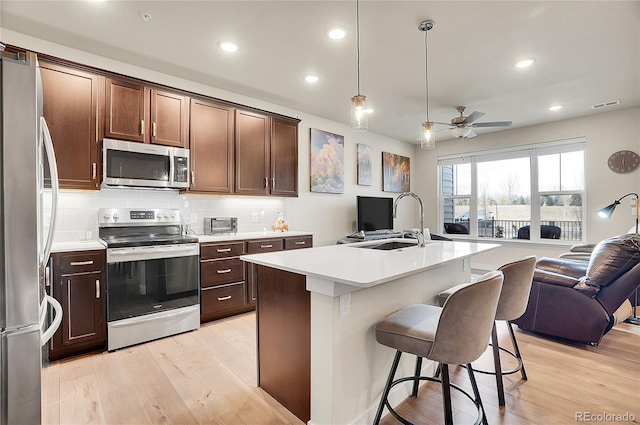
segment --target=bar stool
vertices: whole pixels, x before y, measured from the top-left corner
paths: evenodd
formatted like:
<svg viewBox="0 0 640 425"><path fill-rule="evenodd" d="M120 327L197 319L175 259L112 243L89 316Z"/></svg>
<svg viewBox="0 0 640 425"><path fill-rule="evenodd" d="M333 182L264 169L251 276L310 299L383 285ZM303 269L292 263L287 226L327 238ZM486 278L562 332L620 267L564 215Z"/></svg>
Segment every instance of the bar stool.
<svg viewBox="0 0 640 425"><path fill-rule="evenodd" d="M492 329L491 336L494 365L494 371L475 369L478 373L495 375L498 396L499 406L505 406L503 375L508 375L520 371L523 380L528 380L511 321L515 320L524 314L529 298L536 261L536 257L532 255L517 261L503 265L498 270L503 272L504 276L503 288L499 300L495 320L505 320L509 331L514 351L509 350L499 345L495 321ZM500 349L516 359L518 365L511 370L503 371L500 359ZM469 284L464 284L455 286L445 291L441 292L438 296L441 306L455 291Z"/></svg>
<svg viewBox="0 0 640 425"><path fill-rule="evenodd" d="M442 386L443 406L446 425L453 425L453 418L451 400L451 388L461 392L475 404L478 411L476 425L482 422L486 424L486 417L471 364L475 360L486 350L502 285L503 275L501 271L493 271L486 274L477 281L463 288L451 295L443 307L418 304L407 307L375 323L376 340L382 344L397 350L373 425L379 424L385 405L393 416L404 424L412 424L394 410L388 400L390 389L399 383L413 381L412 397L417 397L418 385L419 381L426 380L440 382ZM450 384L448 364L466 364L469 377L474 393L474 397L455 384ZM402 352L417 355L415 375L394 380ZM422 357L439 362L442 379L420 375Z"/></svg>

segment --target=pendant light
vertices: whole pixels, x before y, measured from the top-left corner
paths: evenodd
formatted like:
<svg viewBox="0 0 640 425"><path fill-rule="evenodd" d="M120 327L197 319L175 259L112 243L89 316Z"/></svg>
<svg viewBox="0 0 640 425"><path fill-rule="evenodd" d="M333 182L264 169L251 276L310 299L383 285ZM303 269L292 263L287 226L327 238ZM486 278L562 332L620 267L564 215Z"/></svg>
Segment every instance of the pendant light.
<svg viewBox="0 0 640 425"><path fill-rule="evenodd" d="M359 0L356 0L356 31L357 53L357 95L351 98L351 126L353 131L366 131L368 128L368 113L366 109L366 96L360 94L360 40L359 17Z"/></svg>
<svg viewBox="0 0 640 425"><path fill-rule="evenodd" d="M422 149L431 149L435 147L435 124L429 120L429 99L428 76L428 31L432 29L434 25L434 22L430 20L425 20L419 24L418 29L425 33L425 86L426 108L426 121L422 123L420 144Z"/></svg>

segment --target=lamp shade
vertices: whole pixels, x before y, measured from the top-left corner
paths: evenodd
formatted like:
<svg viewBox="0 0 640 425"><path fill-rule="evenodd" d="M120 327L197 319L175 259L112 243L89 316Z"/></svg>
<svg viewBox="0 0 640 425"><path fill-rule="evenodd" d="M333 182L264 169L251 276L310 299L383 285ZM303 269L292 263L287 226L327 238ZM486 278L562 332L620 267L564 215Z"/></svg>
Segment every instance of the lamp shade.
<svg viewBox="0 0 640 425"><path fill-rule="evenodd" d="M615 202L603 208L596 211L596 212L600 217L609 219L613 213L614 209L615 210L616 206L620 204L620 202L616 200Z"/></svg>

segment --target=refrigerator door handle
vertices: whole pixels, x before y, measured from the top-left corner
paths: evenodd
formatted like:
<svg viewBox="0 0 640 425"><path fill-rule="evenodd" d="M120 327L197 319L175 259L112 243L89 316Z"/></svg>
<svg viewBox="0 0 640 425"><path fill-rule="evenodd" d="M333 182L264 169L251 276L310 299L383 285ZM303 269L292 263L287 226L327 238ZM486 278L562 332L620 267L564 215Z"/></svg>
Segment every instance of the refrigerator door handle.
<svg viewBox="0 0 640 425"><path fill-rule="evenodd" d="M46 303L51 305L55 312L53 321L50 325L41 335L41 345L44 346L52 337L60 326L62 319L62 307L60 303L54 298L46 294L45 299ZM41 330L44 324L43 321L47 316L45 313L44 317L41 317ZM45 309L45 311L48 311L48 305Z"/></svg>
<svg viewBox="0 0 640 425"><path fill-rule="evenodd" d="M44 117L40 117L41 129L41 135L43 138L43 143L47 156L47 162L49 165L51 179L52 201L50 223L47 237L41 259L41 266L42 268L46 267L50 254L54 235L57 216L57 207L59 186L58 179L58 174L55 154L52 140L46 121Z"/></svg>

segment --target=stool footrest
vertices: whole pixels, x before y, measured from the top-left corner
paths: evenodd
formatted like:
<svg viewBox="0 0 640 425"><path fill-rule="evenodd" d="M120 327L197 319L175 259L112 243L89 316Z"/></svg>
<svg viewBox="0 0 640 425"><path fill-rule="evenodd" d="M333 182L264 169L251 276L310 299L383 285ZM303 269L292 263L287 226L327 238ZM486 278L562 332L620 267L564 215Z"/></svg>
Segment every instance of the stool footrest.
<svg viewBox="0 0 640 425"><path fill-rule="evenodd" d="M511 351L506 348L499 346L499 350L507 353L517 360L518 363L519 364L512 369L505 371L500 372L503 375L507 375L515 373L520 371L523 367L523 363L522 359L518 357L515 353ZM496 371L490 371L479 369L474 367L474 372L483 374L496 375ZM525 380L527 378L522 378ZM493 344L489 344L490 346Z"/></svg>

